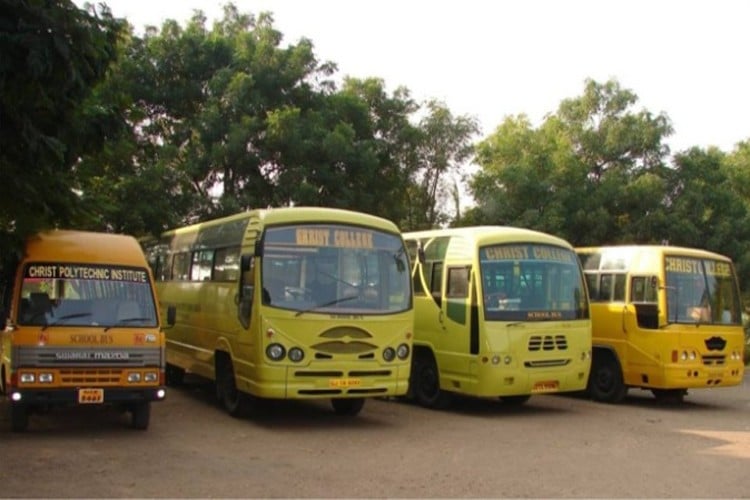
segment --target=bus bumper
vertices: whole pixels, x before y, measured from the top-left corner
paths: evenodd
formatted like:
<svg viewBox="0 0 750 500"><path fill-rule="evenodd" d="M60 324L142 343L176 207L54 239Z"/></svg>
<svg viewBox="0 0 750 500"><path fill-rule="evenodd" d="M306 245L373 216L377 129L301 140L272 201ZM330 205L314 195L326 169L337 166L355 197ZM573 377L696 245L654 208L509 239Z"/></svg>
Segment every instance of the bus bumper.
<svg viewBox="0 0 750 500"><path fill-rule="evenodd" d="M683 389L700 388L707 388L721 386L734 386L742 383L744 375L744 365L740 364L733 364L720 368L708 368L704 366L688 367L676 365L667 365L664 370L664 373L661 379L651 380L645 385L650 388L664 388L668 389L675 388Z"/></svg>
<svg viewBox="0 0 750 500"><path fill-rule="evenodd" d="M30 406L62 406L112 404L124 404L157 401L163 401L166 396L166 387L162 386L143 388L104 388L103 401L96 403L79 403L79 389L75 388L55 389L9 389L7 397L12 404Z"/></svg>

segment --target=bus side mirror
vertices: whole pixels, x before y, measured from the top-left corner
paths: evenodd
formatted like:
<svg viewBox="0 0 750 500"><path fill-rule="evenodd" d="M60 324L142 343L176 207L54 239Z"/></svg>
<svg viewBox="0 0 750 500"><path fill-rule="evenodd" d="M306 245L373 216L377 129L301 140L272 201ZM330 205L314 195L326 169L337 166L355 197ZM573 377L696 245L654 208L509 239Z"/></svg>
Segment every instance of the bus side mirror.
<svg viewBox="0 0 750 500"><path fill-rule="evenodd" d="M167 309L167 325L171 327L175 325L176 321L176 306L172 305L170 305Z"/></svg>

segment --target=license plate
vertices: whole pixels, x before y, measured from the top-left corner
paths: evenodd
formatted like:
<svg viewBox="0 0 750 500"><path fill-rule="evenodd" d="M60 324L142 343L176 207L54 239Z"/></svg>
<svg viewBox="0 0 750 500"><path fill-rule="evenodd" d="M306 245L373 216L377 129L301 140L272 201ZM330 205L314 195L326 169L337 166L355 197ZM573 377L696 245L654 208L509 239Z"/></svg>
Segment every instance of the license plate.
<svg viewBox="0 0 750 500"><path fill-rule="evenodd" d="M361 385L361 379L355 378L344 378L340 379L329 379L329 387L336 388L343 388L356 387Z"/></svg>
<svg viewBox="0 0 750 500"><path fill-rule="evenodd" d="M556 392L559 390L559 381L543 381L535 383L531 391L535 393Z"/></svg>
<svg viewBox="0 0 750 500"><path fill-rule="evenodd" d="M78 402L81 404L99 404L104 402L104 390L100 388L83 388L78 390Z"/></svg>

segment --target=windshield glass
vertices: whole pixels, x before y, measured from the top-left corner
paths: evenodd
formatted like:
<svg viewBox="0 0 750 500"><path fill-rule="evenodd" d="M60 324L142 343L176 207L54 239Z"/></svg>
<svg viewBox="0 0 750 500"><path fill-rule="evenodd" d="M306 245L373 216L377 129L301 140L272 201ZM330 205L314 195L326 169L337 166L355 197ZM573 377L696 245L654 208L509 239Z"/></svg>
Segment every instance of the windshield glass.
<svg viewBox="0 0 750 500"><path fill-rule="evenodd" d="M681 323L741 324L740 304L735 276L731 264L726 261L670 256L665 256L668 317L670 322Z"/></svg>
<svg viewBox="0 0 750 500"><path fill-rule="evenodd" d="M157 327L157 317L147 269L129 267L50 263L34 263L26 266L21 291L17 321L19 325L68 326L98 326Z"/></svg>
<svg viewBox="0 0 750 500"><path fill-rule="evenodd" d="M572 250L548 245L534 244L508 244L482 247L479 252L481 275L481 283L484 300L485 320L512 321L579 319L588 317L588 300L578 259Z"/></svg>
<svg viewBox="0 0 750 500"><path fill-rule="evenodd" d="M302 312L315 311L343 314L381 314L402 311L411 307L411 285L408 260L401 236L353 226L322 224L269 228L263 237L262 272L263 304Z"/></svg>

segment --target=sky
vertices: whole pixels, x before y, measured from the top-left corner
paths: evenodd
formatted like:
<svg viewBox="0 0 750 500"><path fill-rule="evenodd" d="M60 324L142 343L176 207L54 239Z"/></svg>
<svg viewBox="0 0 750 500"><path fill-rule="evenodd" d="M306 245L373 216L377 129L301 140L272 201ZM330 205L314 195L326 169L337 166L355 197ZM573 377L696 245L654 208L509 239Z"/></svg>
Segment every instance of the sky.
<svg viewBox="0 0 750 500"><path fill-rule="evenodd" d="M637 110L644 108L654 114L665 113L671 120L675 133L666 140L673 153L695 146L715 146L730 153L738 142L750 139L750 0L430 0L234 0L240 13L272 12L275 28L284 35L283 45L297 43L303 37L311 40L318 60L337 63L339 77L381 77L389 91L404 85L418 101L438 99L455 115L476 117L486 137L508 116L526 114L537 127L547 113L554 113L562 100L582 95L586 78L602 83L612 78L638 96ZM222 6L227 2L202 0L101 0L110 7L114 16L126 18L140 34L146 25L160 26L166 18L186 23L196 9L204 11L210 22L222 16ZM81 7L84 0L74 0Z"/></svg>

